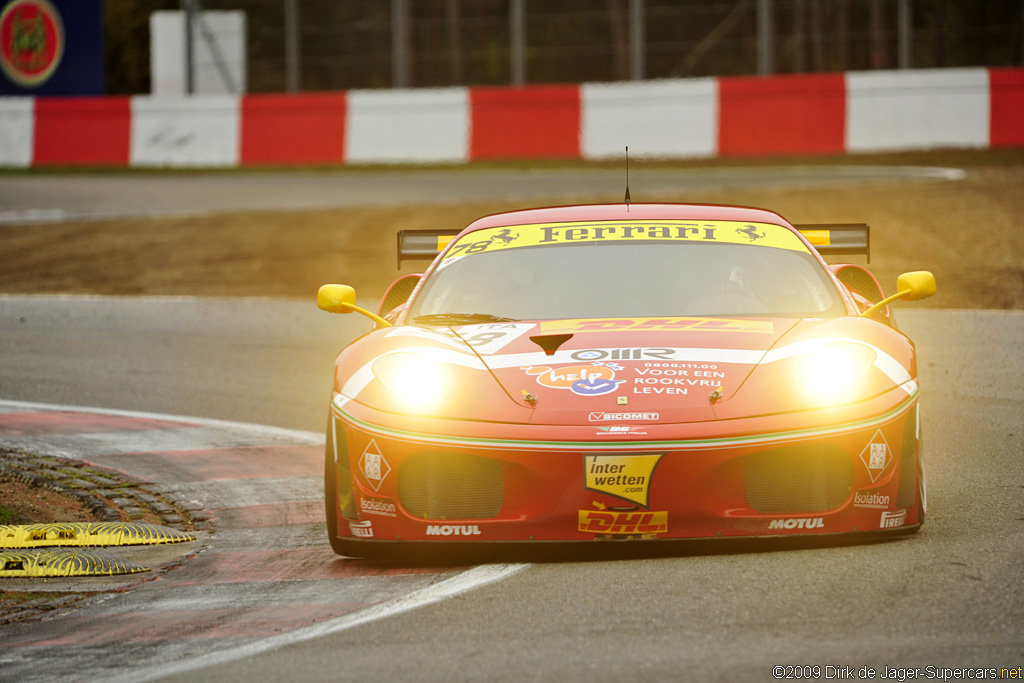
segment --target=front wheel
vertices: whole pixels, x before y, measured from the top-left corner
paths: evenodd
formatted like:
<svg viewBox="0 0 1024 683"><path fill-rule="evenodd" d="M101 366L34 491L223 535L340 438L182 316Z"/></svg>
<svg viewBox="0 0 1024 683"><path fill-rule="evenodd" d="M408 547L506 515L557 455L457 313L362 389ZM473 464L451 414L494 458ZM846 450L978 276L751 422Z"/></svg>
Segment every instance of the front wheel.
<svg viewBox="0 0 1024 683"><path fill-rule="evenodd" d="M351 478L347 470L340 472L336 463L338 458L347 457L345 449L338 450L338 440L335 436L334 416L330 416L326 436L324 476L325 516L328 539L333 550L336 554L349 557L360 557L359 545L355 542L339 536L339 529L344 521L339 515L338 481L340 475L347 477L346 481L348 485L348 498L351 502L352 493L351 488Z"/></svg>

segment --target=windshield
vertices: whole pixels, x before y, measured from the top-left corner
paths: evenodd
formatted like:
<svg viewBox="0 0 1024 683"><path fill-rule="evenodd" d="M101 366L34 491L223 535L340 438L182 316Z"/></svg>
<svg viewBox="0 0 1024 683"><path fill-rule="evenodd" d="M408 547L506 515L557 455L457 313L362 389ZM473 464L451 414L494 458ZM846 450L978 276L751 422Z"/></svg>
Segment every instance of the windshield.
<svg viewBox="0 0 1024 683"><path fill-rule="evenodd" d="M411 307L409 321L420 324L446 324L463 315L479 320L489 317L520 320L542 320L579 318L689 316L777 316L828 317L843 313L837 291L810 252L793 236L797 249L789 242L787 248L698 239L595 239L536 244L537 240L521 239L525 246L502 245L473 251L482 241L471 242L465 254L442 262L425 284ZM516 237L534 226L516 226Z"/></svg>

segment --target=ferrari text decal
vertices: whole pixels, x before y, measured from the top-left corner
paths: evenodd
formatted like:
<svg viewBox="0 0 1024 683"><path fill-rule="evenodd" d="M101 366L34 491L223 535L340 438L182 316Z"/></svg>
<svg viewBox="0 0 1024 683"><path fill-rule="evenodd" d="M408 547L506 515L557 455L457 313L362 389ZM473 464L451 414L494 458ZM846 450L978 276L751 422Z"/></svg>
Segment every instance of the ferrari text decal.
<svg viewBox="0 0 1024 683"><path fill-rule="evenodd" d="M603 493L647 507L649 506L650 485L654 470L663 455L584 455L585 486L587 490Z"/></svg>
<svg viewBox="0 0 1024 683"><path fill-rule="evenodd" d="M887 468L892 461L892 454L881 430L877 430L874 436L865 449L861 452L860 457L868 472L872 483L876 481Z"/></svg>
<svg viewBox="0 0 1024 683"><path fill-rule="evenodd" d="M554 368L546 366L529 366L521 368L529 375L536 376L539 384L547 387L561 389L570 389L573 393L583 396L595 396L607 394L616 390L625 380L616 380L616 371L623 368L614 364L594 363L589 365L569 366Z"/></svg>
<svg viewBox="0 0 1024 683"><path fill-rule="evenodd" d="M582 532L601 534L652 534L668 532L668 511L625 512L606 510L578 510L578 529Z"/></svg>
<svg viewBox="0 0 1024 683"><path fill-rule="evenodd" d="M358 464L359 468L367 482L375 491L379 491L381 485L392 469L389 464L380 451L374 440L371 440L365 449L361 456Z"/></svg>
<svg viewBox="0 0 1024 683"><path fill-rule="evenodd" d="M653 241L702 243L748 244L807 252L807 247L792 230L778 225L762 223L744 223L733 221L691 221L651 220L653 221L621 222L612 221L538 224L477 230L463 236L448 249L443 265L462 256L511 248L532 247L552 244Z"/></svg>
<svg viewBox="0 0 1024 683"><path fill-rule="evenodd" d="M629 318L625 319L576 319L541 322L541 331L546 334L562 332L613 331L660 331L717 332L758 333L773 333L773 324L769 321L730 319L684 318Z"/></svg>

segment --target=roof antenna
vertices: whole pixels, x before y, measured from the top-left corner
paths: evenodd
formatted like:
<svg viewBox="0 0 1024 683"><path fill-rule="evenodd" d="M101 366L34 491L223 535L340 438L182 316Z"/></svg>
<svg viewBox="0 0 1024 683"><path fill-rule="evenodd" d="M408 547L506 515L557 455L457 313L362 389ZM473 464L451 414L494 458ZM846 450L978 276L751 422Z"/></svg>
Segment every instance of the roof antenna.
<svg viewBox="0 0 1024 683"><path fill-rule="evenodd" d="M626 162L626 181L625 196L624 200L627 207L627 210L631 200L629 188L629 165L628 148L628 144L625 148Z"/></svg>

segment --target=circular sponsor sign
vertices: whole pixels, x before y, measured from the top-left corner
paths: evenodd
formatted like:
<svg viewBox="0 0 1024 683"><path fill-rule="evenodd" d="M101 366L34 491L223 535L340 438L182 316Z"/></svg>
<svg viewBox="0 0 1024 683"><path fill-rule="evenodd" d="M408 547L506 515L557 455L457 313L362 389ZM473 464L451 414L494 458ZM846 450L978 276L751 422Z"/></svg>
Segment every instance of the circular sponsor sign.
<svg viewBox="0 0 1024 683"><path fill-rule="evenodd" d="M12 81L24 87L36 87L46 82L52 75L60 63L65 47L64 29L59 13L48 0L10 0L0 13L0 67Z"/></svg>

